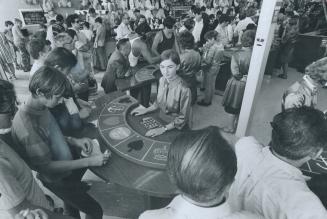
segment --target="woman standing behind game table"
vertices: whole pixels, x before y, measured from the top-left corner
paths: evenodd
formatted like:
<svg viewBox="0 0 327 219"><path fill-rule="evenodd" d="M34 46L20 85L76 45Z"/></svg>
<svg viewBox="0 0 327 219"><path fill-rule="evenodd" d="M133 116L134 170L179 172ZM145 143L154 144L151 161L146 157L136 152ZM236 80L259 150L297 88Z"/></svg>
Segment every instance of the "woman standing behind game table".
<svg viewBox="0 0 327 219"><path fill-rule="evenodd" d="M172 50L166 50L161 54L161 58L160 69L163 76L160 79L159 83L157 99L155 103L151 106L147 108L140 106L133 110L131 114L137 116L152 112L159 109L163 119L170 122L165 126L149 130L146 134L146 136L154 137L162 134L167 131L175 128L180 129L187 127L189 117L191 100L191 92L183 80L176 73L179 67L180 63L180 59L178 53Z"/></svg>

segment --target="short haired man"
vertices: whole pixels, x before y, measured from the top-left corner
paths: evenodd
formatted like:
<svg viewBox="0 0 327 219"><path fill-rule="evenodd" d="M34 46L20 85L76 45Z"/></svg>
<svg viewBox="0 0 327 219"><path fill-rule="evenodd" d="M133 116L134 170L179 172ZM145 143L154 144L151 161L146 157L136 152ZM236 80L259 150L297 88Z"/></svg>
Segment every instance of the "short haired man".
<svg viewBox="0 0 327 219"><path fill-rule="evenodd" d="M124 78L130 76L130 66L129 62L128 57L131 51L131 45L129 41L130 40L126 38L122 39L117 42L116 49L112 55L111 55L109 60L107 66L106 72L102 80L101 85L106 93L112 92L117 90L115 83L115 80L119 78Z"/></svg>
<svg viewBox="0 0 327 219"><path fill-rule="evenodd" d="M221 135L217 127L208 127L203 129L186 132L177 137L170 148L168 155L167 171L172 182L177 186L179 194L171 202L167 207L161 209L146 211L138 219L169 219L173 218L184 219L218 219L216 218L235 219L255 219L261 218L248 212L233 212L226 200L230 186L234 179L237 168L236 157L234 152L231 147Z"/></svg>
<svg viewBox="0 0 327 219"><path fill-rule="evenodd" d="M246 210L260 214L267 218L275 219L286 218L301 218L305 219L310 218L320 219L327 218L327 212L317 196L312 193L307 186L305 178L299 168L309 160L317 158L326 147L327 141L327 128L325 116L321 111L307 107L289 109L276 115L271 123L272 127L272 141L270 146L265 147L261 144L253 137L246 137L239 140L235 146L235 150L237 158L238 168L236 176L231 188L228 200L234 210Z"/></svg>
<svg viewBox="0 0 327 219"><path fill-rule="evenodd" d="M66 202L74 206L74 211L71 216L79 218L79 210L83 211L89 218L98 219L102 219L102 210L95 200L87 194L88 186L82 183L81 179L86 168L93 166L101 166L105 164L109 158L109 154L103 154L75 160L69 159L64 160L55 156L55 152L60 145L53 145L51 138L52 134L60 135L60 130L49 123L55 123L55 121L51 116L49 109L54 107L64 100L62 99L71 93L71 86L66 76L55 68L44 66L37 70L30 81L29 88L31 95L25 105L19 109L14 118L12 129L12 136L15 143L20 146L24 160L28 163L30 167L39 173L39 178L45 186ZM92 145L91 140L87 138L76 139L78 138L67 137L64 143L68 143L74 150L87 152L91 151Z"/></svg>

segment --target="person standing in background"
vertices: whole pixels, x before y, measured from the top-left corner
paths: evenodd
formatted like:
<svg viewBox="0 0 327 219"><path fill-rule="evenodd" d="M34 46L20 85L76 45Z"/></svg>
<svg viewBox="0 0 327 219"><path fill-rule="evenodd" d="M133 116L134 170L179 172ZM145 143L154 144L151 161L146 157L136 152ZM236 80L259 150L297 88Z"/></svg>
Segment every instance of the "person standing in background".
<svg viewBox="0 0 327 219"><path fill-rule="evenodd" d="M15 19L15 24L12 30L13 32L13 37L15 46L17 47L20 53L22 61L22 68L24 72L26 72L30 71L31 67L30 60L30 56L26 48L27 39L26 38L23 34L21 30L22 26L22 22L20 19L16 18Z"/></svg>
<svg viewBox="0 0 327 219"><path fill-rule="evenodd" d="M95 27L96 33L94 43L95 55L93 61L94 59L94 68L96 68L102 71L105 71L106 67L106 61L107 63L106 57L105 48L106 30L103 24L102 19L101 17L97 17L95 20L94 29Z"/></svg>

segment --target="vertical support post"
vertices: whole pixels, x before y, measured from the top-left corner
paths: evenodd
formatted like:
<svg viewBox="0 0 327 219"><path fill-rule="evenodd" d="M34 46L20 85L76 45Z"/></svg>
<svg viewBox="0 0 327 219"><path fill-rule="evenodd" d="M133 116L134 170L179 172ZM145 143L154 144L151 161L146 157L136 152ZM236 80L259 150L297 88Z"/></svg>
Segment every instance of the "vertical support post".
<svg viewBox="0 0 327 219"><path fill-rule="evenodd" d="M247 131L252 119L254 108L256 104L256 100L260 90L262 82L266 64L272 40L273 35L273 31L274 25L271 26L276 4L278 0L263 0L258 24L257 31L253 48L247 81L243 99L242 106L239 117L238 126L236 132L236 137L242 137L247 135Z"/></svg>

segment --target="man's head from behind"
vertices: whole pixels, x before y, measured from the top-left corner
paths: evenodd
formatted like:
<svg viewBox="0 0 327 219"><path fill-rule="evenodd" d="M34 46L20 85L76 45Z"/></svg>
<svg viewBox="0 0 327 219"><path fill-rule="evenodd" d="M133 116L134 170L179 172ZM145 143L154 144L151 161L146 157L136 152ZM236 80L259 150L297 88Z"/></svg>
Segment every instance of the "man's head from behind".
<svg viewBox="0 0 327 219"><path fill-rule="evenodd" d="M303 160L305 162L320 155L322 151L327 145L327 123L324 114L319 110L309 107L302 107L300 108L295 108L289 109L276 115L271 123L272 129L272 141L271 146L274 152L279 155L290 160L297 161Z"/></svg>
<svg viewBox="0 0 327 219"><path fill-rule="evenodd" d="M35 72L30 81L29 86L29 91L31 92L33 99L37 99L44 107L52 108L62 102L64 97L69 97L72 95L72 91L70 83L66 76L61 72L55 68L47 66L43 66Z"/></svg>
<svg viewBox="0 0 327 219"><path fill-rule="evenodd" d="M217 127L209 127L204 129L183 133L174 140L170 148L167 166L169 175L183 195L192 200L200 204L211 205L217 204L226 194L230 185L233 181L236 173L237 167L236 156L230 145L227 142L221 135Z"/></svg>

